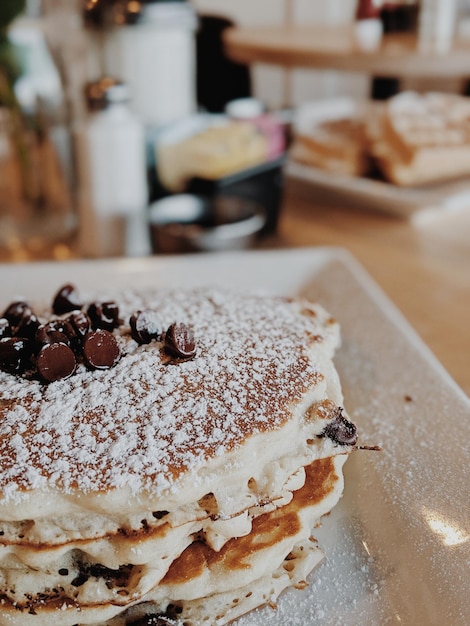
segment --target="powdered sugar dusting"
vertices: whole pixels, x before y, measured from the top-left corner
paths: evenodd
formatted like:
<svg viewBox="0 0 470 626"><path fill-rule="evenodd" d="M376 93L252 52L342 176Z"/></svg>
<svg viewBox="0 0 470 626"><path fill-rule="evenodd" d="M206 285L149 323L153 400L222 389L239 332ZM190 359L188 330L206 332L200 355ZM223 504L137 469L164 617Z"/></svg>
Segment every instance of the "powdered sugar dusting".
<svg viewBox="0 0 470 626"><path fill-rule="evenodd" d="M111 370L89 371L81 364L75 376L47 385L0 373L0 456L2 464L0 487L6 500L23 491L36 489L98 491L126 486L135 492L141 489L166 489L183 471L200 467L207 457L218 455L238 445L250 434L278 427L288 419L291 403L299 400L308 388L320 379L319 367L309 361L307 347L312 335L318 341L335 331L334 325L324 325L327 318L320 308L315 316L301 314L302 305L294 301L211 290L165 291L143 296L132 292L115 294L125 323L137 309L156 309L165 329L175 321L190 324L195 334L197 353L193 360L164 365L162 344L155 342L140 346L132 339L127 325L116 331L123 357Z"/></svg>

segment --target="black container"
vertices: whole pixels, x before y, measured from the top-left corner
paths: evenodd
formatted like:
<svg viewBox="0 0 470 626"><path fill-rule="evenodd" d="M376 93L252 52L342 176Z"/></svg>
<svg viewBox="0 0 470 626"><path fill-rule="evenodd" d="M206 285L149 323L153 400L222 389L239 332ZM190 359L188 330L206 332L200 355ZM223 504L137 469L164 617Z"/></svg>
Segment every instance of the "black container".
<svg viewBox="0 0 470 626"><path fill-rule="evenodd" d="M399 33L416 32L418 27L419 11L419 1L403 3L387 1L383 3L380 13L384 34ZM400 92L401 82L399 78L391 77L375 77L372 82L371 94L371 98L375 100L385 100L394 96Z"/></svg>
<svg viewBox="0 0 470 626"><path fill-rule="evenodd" d="M149 227L153 253L170 254L188 252L212 252L243 249L253 247L265 223L266 218L264 209L251 201L237 197L216 196L209 199L191 194L176 194L160 199L151 205L149 211Z"/></svg>
<svg viewBox="0 0 470 626"><path fill-rule="evenodd" d="M277 158L235 173L217 180L198 178L192 179L186 189L187 193L208 197L228 196L245 199L263 207L266 213L266 223L259 235L271 234L276 231L282 199L282 170L285 160L285 156Z"/></svg>
<svg viewBox="0 0 470 626"><path fill-rule="evenodd" d="M384 33L416 32L418 27L419 7L418 2L401 4L391 3L385 2L380 13L384 31Z"/></svg>

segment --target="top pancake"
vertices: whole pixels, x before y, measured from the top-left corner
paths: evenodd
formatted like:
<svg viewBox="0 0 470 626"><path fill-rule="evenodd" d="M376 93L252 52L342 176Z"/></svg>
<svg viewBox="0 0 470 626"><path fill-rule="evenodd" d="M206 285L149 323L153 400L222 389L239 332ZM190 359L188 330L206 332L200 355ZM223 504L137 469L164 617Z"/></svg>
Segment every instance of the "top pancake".
<svg viewBox="0 0 470 626"><path fill-rule="evenodd" d="M212 459L217 459L238 448L250 437L282 428L308 394L324 381L326 366L339 340L338 326L321 307L302 301L212 290L166 291L143 295L130 292L113 294L125 324L117 332L122 354L120 361L111 369L90 371L82 364L72 377L48 385L0 372L0 519L8 519L9 507L20 508L32 492L65 496L88 494L97 496L119 490L137 496L143 492L151 492L156 496L177 489L178 479L201 469ZM164 328L177 321L193 327L198 352L193 359L167 364L160 343L153 340L149 345L139 345L130 337L128 317L138 309L157 310Z"/></svg>

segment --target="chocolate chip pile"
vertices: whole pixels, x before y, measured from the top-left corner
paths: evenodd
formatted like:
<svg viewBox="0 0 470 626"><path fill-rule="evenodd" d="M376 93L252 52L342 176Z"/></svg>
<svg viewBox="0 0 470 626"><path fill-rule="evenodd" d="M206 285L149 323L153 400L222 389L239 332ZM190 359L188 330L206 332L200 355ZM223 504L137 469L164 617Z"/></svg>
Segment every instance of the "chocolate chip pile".
<svg viewBox="0 0 470 626"><path fill-rule="evenodd" d="M28 303L23 301L16 301L7 306L0 319L0 367L3 371L28 378L38 377L42 382L48 383L67 378L74 374L79 363L83 362L90 369L107 369L113 367L121 357L120 347L113 331L124 323L119 316L119 306L113 301L91 303L85 310L74 285L67 284L60 288L53 299L51 320L41 321ZM195 357L196 349L193 331L186 324L174 323L164 332L156 311L136 311L129 320L132 338L139 344L149 344L152 340L162 341L167 363Z"/></svg>

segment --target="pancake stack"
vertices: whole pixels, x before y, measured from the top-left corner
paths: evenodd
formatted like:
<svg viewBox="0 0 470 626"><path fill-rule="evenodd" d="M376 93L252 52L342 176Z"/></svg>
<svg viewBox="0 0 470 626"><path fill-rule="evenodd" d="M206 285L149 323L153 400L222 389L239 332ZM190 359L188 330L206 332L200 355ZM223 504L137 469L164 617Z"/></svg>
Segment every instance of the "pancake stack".
<svg viewBox="0 0 470 626"><path fill-rule="evenodd" d="M22 300L9 305L0 323L0 625L96 625L107 626L223 625L258 606L273 604L285 587L305 587L307 575L323 556L310 532L338 501L343 490L342 465L356 445L356 429L345 415L339 380L332 359L340 339L338 325L321 306L308 301L208 289L144 292L122 291L82 301L72 284L58 290L51 307L40 311Z"/></svg>

